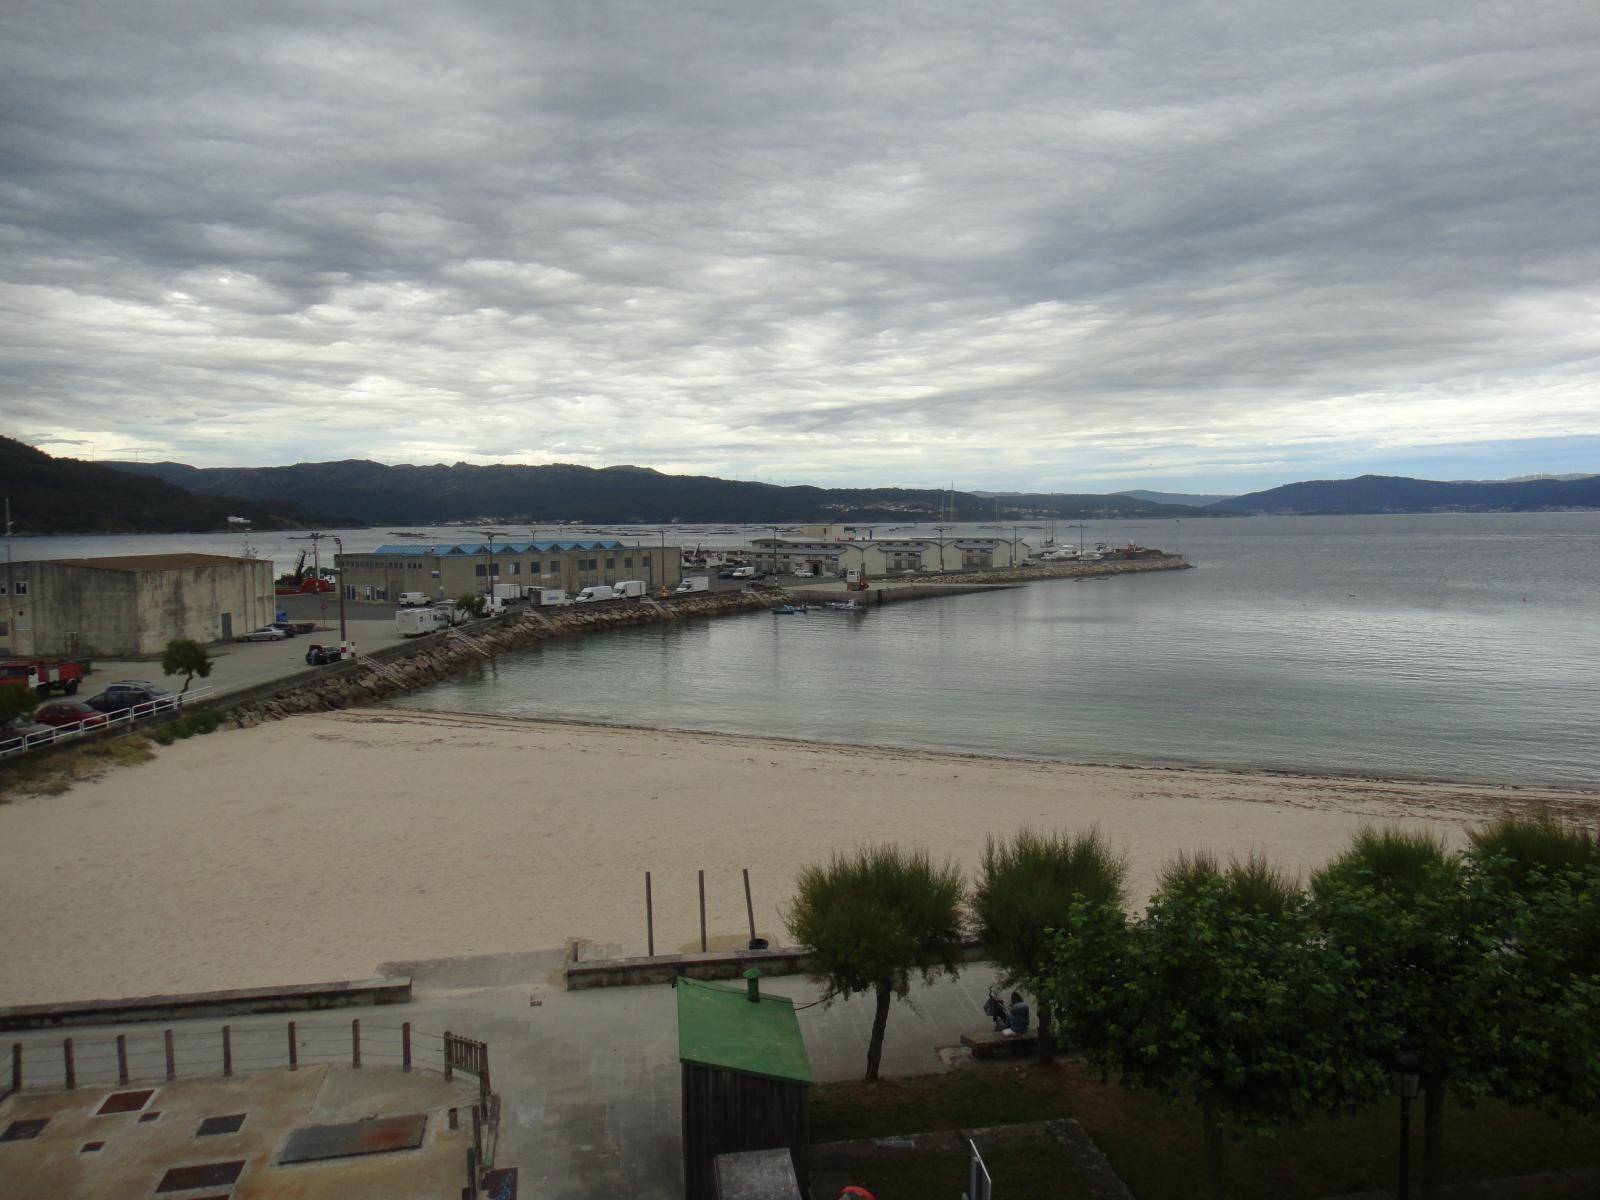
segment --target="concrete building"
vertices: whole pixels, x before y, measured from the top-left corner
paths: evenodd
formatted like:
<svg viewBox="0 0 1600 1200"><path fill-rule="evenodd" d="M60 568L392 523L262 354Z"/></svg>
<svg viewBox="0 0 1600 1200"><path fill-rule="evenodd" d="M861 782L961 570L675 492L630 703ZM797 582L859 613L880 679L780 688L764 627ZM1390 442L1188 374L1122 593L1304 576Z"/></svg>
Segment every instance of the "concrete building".
<svg viewBox="0 0 1600 1200"><path fill-rule="evenodd" d="M494 582L522 587L562 588L573 594L586 586L642 579L651 592L675 586L681 578L681 549L677 546L630 546L616 540L534 541L496 541L491 549L489 543L383 545L369 553L348 553L337 556L347 599L395 602L402 593L423 592L435 601L485 593Z"/></svg>
<svg viewBox="0 0 1600 1200"><path fill-rule="evenodd" d="M15 562L9 565L0 584L0 650L9 655L141 657L160 654L169 640L185 637L203 643L228 640L274 620L273 565L270 561L203 554L181 553L103 558Z"/></svg>
<svg viewBox="0 0 1600 1200"><path fill-rule="evenodd" d="M855 567L871 579L909 573L996 569L1025 563L1031 551L1022 540L966 538L938 539L907 539L799 540L764 538L752 541L751 565L769 573L790 574L804 568L819 576L835 576Z"/></svg>

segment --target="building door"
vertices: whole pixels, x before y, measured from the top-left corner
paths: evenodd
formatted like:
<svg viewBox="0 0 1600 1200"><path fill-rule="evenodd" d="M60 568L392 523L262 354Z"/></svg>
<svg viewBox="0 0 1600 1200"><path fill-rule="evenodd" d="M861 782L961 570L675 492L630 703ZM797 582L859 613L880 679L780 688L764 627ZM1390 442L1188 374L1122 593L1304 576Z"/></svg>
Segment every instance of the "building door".
<svg viewBox="0 0 1600 1200"><path fill-rule="evenodd" d="M233 637L232 620L232 614L228 612L223 612L220 617L221 631L221 639L228 640Z"/></svg>

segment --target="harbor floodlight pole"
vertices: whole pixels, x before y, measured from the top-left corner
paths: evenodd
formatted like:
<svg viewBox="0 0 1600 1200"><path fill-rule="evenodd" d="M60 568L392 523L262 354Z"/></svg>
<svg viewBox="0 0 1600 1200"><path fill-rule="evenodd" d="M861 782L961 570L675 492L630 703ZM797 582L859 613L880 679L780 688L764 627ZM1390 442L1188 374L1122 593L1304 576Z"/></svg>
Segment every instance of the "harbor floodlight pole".
<svg viewBox="0 0 1600 1200"><path fill-rule="evenodd" d="M486 567L486 586L485 591L486 599L492 602L493 596L493 585L495 578L493 544L495 538L503 535L497 531L489 531L480 530L474 531L488 539L488 561Z"/></svg>
<svg viewBox="0 0 1600 1200"><path fill-rule="evenodd" d="M339 597L339 609L341 648L347 644L346 612L345 605L345 586L343 581L342 538L337 535L331 535L336 545L336 561Z"/></svg>
<svg viewBox="0 0 1600 1200"><path fill-rule="evenodd" d="M946 531L949 527L941 524L934 527L935 531L939 536L936 540L939 547L939 560L941 573L945 570L945 544L943 536Z"/></svg>

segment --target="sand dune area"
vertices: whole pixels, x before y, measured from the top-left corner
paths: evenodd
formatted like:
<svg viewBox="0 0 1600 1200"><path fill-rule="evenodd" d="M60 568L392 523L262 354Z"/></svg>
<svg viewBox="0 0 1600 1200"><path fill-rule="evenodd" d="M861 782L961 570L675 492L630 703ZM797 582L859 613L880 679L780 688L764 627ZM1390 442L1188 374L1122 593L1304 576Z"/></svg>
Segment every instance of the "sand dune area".
<svg viewBox="0 0 1600 1200"><path fill-rule="evenodd" d="M750 870L758 933L785 942L781 916L798 866L871 840L898 840L975 867L987 833L1097 825L1132 858L1134 894L1143 901L1162 863L1181 850L1262 851L1294 871L1318 867L1365 821L1435 827L1459 843L1469 825L1506 809L1541 803L1593 817L1600 796L1462 785L1056 764L739 737L390 710L348 710L193 738L159 750L155 760L56 795L0 804L0 868L8 919L0 925L0 1005L370 977L385 962L558 948L574 937L633 954L644 952L644 872L652 871L658 951L698 947L696 871L705 870L709 929L716 944L734 945L748 936L740 869Z"/></svg>

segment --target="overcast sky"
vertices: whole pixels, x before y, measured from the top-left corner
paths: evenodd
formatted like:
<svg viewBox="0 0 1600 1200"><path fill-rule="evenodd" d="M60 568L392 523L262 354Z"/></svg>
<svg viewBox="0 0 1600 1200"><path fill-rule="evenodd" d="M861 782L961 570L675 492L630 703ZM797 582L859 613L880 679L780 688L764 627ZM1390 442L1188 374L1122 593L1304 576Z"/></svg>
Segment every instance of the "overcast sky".
<svg viewBox="0 0 1600 1200"><path fill-rule="evenodd" d="M57 454L245 466L317 460L625 463L778 482L1052 489L1138 487L1225 491L1373 470L1451 478L1600 469L1600 5L1592 0L1060 4L551 3L10 2L0 20L0 428Z"/></svg>

